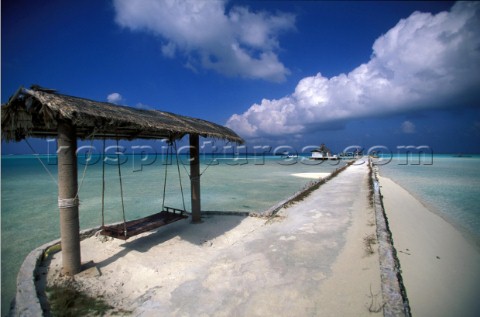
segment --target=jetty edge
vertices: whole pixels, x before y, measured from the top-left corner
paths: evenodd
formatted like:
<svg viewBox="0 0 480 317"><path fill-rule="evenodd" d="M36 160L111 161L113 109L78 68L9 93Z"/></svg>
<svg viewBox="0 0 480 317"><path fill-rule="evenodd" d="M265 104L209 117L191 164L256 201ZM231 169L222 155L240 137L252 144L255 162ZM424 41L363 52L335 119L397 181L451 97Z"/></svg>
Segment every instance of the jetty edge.
<svg viewBox="0 0 480 317"><path fill-rule="evenodd" d="M44 260L61 250L61 238L46 243L34 249L27 255L22 264L17 275L16 292L10 308L9 316L42 316L48 313L45 303L46 299L44 278L48 269L45 265ZM95 227L80 231L80 239L82 240L90 237L96 234L100 229L100 227Z"/></svg>

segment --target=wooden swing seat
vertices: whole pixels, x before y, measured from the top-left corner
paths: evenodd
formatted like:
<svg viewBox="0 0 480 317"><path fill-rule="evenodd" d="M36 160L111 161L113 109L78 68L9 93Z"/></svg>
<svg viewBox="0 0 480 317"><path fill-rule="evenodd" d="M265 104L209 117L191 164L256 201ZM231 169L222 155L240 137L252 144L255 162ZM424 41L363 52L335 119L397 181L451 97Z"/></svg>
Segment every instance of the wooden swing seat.
<svg viewBox="0 0 480 317"><path fill-rule="evenodd" d="M158 213L142 218L118 224L106 226L102 226L100 234L111 237L124 240L142 233L147 232L176 221L188 218L184 210L182 210L170 207L164 207L164 210Z"/></svg>

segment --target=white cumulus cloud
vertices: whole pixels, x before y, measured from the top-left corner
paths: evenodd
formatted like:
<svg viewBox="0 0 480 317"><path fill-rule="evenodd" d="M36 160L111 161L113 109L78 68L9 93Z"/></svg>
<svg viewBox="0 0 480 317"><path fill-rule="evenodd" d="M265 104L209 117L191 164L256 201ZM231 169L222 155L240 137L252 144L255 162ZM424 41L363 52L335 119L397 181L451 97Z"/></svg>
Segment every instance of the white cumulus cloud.
<svg viewBox="0 0 480 317"><path fill-rule="evenodd" d="M372 116L405 113L413 110L440 107L455 106L462 102L479 102L480 71L480 2L459 2L454 5L450 11L435 14L415 12L407 18L401 20L391 29L374 42L371 60L347 73L329 78L325 77L320 73L300 80L292 94L279 99L270 100L264 99L259 104L255 104L242 114L234 114L229 119L226 125L247 138L277 136L291 134L300 134L320 129L352 119Z"/></svg>
<svg viewBox="0 0 480 317"><path fill-rule="evenodd" d="M416 128L415 124L410 121L406 120L401 125L401 129L403 133L408 134L413 134L416 132Z"/></svg>
<svg viewBox="0 0 480 317"><path fill-rule="evenodd" d="M114 104L120 104L124 102L124 100L120 93L115 92L110 94L107 97L107 101Z"/></svg>
<svg viewBox="0 0 480 317"><path fill-rule="evenodd" d="M278 35L282 32L294 28L295 18L292 14L257 12L252 12L247 8L239 6L233 6L227 13L225 0L210 1L200 0L113 0L116 13L116 22L122 26L137 31L146 31L162 37L167 42L162 45L161 49L164 56L171 58L180 53L188 58L188 64L193 68L201 67L213 70L226 75L263 79L276 82L283 81L290 71L279 61L277 53L279 48Z"/></svg>

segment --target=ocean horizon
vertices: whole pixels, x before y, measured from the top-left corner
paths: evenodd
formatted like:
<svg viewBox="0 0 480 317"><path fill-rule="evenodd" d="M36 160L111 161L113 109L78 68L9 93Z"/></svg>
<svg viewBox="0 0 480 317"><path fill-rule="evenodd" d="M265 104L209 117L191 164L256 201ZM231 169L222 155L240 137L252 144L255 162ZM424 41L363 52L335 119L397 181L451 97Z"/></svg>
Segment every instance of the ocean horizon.
<svg viewBox="0 0 480 317"><path fill-rule="evenodd" d="M25 256L33 249L49 241L59 238L59 222L57 202L56 166L52 156L38 155L2 155L2 225L2 316L7 313L15 292L16 275ZM346 161L309 161L307 156L289 157L260 155L249 157L214 157L210 155L203 155L201 164L202 211L238 211L261 212L306 186L312 179L292 176L301 173L329 173L344 165ZM436 155L431 156L411 157L404 155L395 155L377 159L380 175L390 178L406 189L433 212L441 216L477 243L480 239L480 155L457 157L451 154ZM163 155L152 162L133 160L126 154L121 166L126 218L130 220L158 212L164 202L166 206L183 209L183 203L190 211L190 192L188 159L184 156L179 157L180 163L177 169L175 158L167 163ZM85 164L85 159L79 158L78 176L80 204L80 229L85 229L101 225L102 163ZM105 164L105 223L122 221L120 193L116 163ZM167 181L165 203L163 197L165 170L167 167ZM358 161L358 164L367 162L365 157ZM181 188L184 193L184 201L181 196Z"/></svg>

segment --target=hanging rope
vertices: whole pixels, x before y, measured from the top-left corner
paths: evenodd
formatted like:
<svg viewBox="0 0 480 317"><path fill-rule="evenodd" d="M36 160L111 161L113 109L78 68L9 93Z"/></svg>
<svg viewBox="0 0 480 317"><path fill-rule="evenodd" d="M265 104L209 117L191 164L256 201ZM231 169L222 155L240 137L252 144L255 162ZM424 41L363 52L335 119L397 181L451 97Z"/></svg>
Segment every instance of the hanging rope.
<svg viewBox="0 0 480 317"><path fill-rule="evenodd" d="M200 178L212 164L213 165L215 164L207 163L205 164L207 165L204 169L199 175L198 178ZM194 180L191 176L184 163L180 164L182 165L184 169L190 180ZM213 158L211 162L215 161L214 160ZM178 153L177 151L177 155L178 157ZM176 148L176 143L175 146ZM200 162L199 163L200 165Z"/></svg>
<svg viewBox="0 0 480 317"><path fill-rule="evenodd" d="M169 161L168 163L171 145L169 143L169 147L168 145L167 149L166 159L165 166L164 183L162 201L162 209L160 210L164 210L165 205L166 189L167 179L168 167Z"/></svg>
<svg viewBox="0 0 480 317"><path fill-rule="evenodd" d="M92 153L90 150L88 160L87 158L86 161L81 180L76 193L73 198L58 198L58 208L69 208L79 206L79 193L83 185L85 178L90 159L92 158ZM34 149L28 140L29 139L25 139L26 144L27 144L37 159L58 187L58 182L50 171L40 158L38 154ZM93 147L93 143L95 132L92 132L90 140L90 149Z"/></svg>
<svg viewBox="0 0 480 317"><path fill-rule="evenodd" d="M183 210L186 210L184 195L182 183L181 178L179 162L178 153L176 142L175 140L174 143L174 148L176 156L176 161L178 173L180 187L182 199L183 206Z"/></svg>
<svg viewBox="0 0 480 317"><path fill-rule="evenodd" d="M102 229L100 233L103 235L125 240L136 235L149 231L176 221L188 218L188 215L185 214L185 201L179 164L178 153L176 157L177 169L182 197L183 209L184 210L170 207L165 207L166 189L168 177L168 166L165 167L164 187L163 192L162 210L152 215L130 221L126 220L123 192L122 174L121 173L120 160L119 141L117 138L117 153L117 164L120 186L121 201L122 205L123 224L121 223L105 226L104 214L105 210L104 206L105 186L105 139L103 145L103 155L104 159L102 167ZM173 164L173 151L176 146L173 142L170 142L166 155L166 164Z"/></svg>
<svg viewBox="0 0 480 317"><path fill-rule="evenodd" d="M78 196L81 189L83 185L86 174L87 169L89 164L88 162L91 160L92 156L92 152L90 151L89 150L89 155L88 159L86 159L85 165L82 176L80 184L78 187L77 192L75 196L75 199L78 199ZM93 148L93 142L95 133L94 131L91 135L90 144L90 150Z"/></svg>
<svg viewBox="0 0 480 317"><path fill-rule="evenodd" d="M46 166L40 158L38 154L31 145L28 140L29 139L25 139L26 144L28 145L34 155L41 164L45 170L49 175L54 182L58 185L58 184L57 180Z"/></svg>
<svg viewBox="0 0 480 317"><path fill-rule="evenodd" d="M122 212L124 228L124 235L127 236L127 230L126 221L124 204L123 189L122 178L120 162L119 142L118 138L117 136L116 143L117 149L116 153L117 157L117 163L119 179L120 187L121 200L122 208Z"/></svg>

